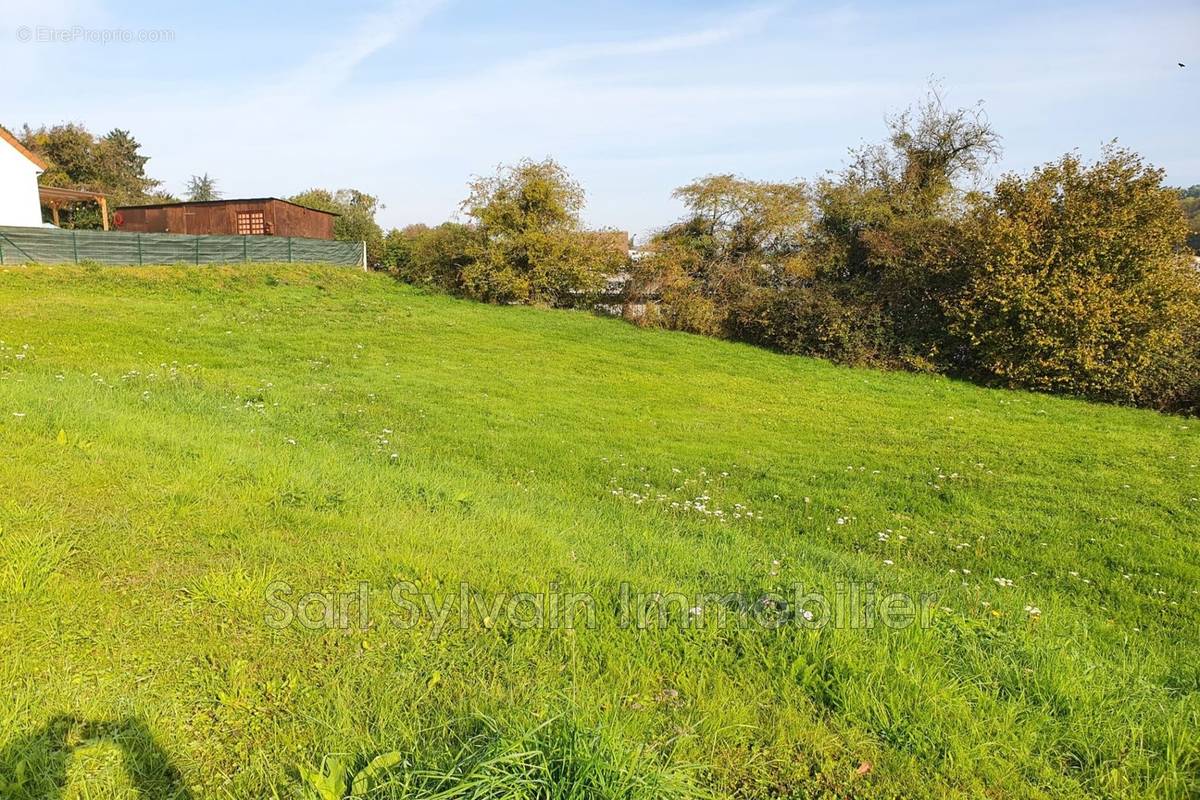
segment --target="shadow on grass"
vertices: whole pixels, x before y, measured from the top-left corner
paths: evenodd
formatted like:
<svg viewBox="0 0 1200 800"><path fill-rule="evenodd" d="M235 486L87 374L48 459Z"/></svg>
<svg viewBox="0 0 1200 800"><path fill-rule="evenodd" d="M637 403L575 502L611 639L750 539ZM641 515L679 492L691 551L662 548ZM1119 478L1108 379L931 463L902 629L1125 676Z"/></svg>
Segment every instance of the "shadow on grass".
<svg viewBox="0 0 1200 800"><path fill-rule="evenodd" d="M59 798L66 787L68 763L77 749L104 743L115 745L123 754L124 770L138 797L171 800L192 800L179 772L141 719L134 718L106 721L87 721L68 715L58 715L36 732L8 739L0 750L0 798Z"/></svg>

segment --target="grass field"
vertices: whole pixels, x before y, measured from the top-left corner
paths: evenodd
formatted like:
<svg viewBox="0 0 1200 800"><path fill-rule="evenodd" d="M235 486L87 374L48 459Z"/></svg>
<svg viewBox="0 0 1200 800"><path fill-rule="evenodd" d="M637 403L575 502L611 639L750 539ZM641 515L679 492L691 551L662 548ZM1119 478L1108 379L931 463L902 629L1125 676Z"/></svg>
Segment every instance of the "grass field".
<svg viewBox="0 0 1200 800"><path fill-rule="evenodd" d="M256 797L337 797L355 789L338 771L360 772L357 790L365 797L1176 797L1200 795L1200 422L1145 412L977 387L931 377L847 369L714 340L642 329L585 314L479 305L421 293L382 276L328 267L203 268L4 268L0 276L0 797ZM915 597L912 624L837 625L793 601L796 585L840 607L841 587ZM559 592L591 597L595 624L551 622L518 594ZM624 618L623 583L633 593L670 592L646 628ZM472 602L464 619L455 603L465 582Z"/></svg>

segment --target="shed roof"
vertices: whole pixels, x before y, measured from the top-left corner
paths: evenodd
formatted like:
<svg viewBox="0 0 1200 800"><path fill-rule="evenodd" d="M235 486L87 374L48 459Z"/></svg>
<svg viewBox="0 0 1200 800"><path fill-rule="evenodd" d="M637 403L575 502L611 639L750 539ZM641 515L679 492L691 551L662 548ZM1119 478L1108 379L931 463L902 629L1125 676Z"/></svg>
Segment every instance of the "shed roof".
<svg viewBox="0 0 1200 800"><path fill-rule="evenodd" d="M207 201L185 201L139 204L128 205L117 207L118 210L143 208L163 208L231 204L260 203L270 201L285 203L300 208L333 216L342 216L338 213L303 205L277 197L259 197L255 198L222 199Z"/></svg>
<svg viewBox="0 0 1200 800"><path fill-rule="evenodd" d="M0 126L0 138L7 142L41 170L45 171L49 167L48 163L24 146L15 135L2 126Z"/></svg>

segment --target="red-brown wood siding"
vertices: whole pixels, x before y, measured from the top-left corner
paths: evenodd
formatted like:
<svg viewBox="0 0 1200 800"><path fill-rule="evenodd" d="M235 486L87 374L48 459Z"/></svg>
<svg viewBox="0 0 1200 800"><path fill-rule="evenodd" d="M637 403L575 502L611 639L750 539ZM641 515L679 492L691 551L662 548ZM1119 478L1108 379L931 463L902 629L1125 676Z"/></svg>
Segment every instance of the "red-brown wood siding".
<svg viewBox="0 0 1200 800"><path fill-rule="evenodd" d="M128 232L233 235L238 235L237 216L238 212L261 212L268 227L269 235L328 239L332 239L335 216L274 199L248 201L229 201L209 203L186 203L161 206L140 207L136 206L116 209L121 215L122 224L117 229Z"/></svg>

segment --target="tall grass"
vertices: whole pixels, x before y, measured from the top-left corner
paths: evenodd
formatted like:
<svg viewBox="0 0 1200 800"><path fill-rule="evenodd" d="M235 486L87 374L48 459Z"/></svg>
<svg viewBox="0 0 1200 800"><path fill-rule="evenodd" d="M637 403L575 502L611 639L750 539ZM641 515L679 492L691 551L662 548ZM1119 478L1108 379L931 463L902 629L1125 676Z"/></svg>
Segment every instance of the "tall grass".
<svg viewBox="0 0 1200 800"><path fill-rule="evenodd" d="M6 797L80 796L293 797L336 766L352 778L386 755L364 790L371 797L1193 797L1200 791L1199 725L1200 429L1186 419L1023 393L986 390L938 378L848 369L719 341L636 328L586 314L485 306L421 293L376 275L308 265L201 269L0 269L0 772ZM828 592L844 582L935 598L927 629L714 625L719 609L741 621L736 603L695 614L680 602L657 629L620 626L621 591L738 594L759 602L797 586ZM466 581L482 603L520 591L584 592L595 599L596 627L524 629L483 610L465 625L397 627L392 590L402 582L450 599ZM348 594L348 626L271 626L270 587L282 582L302 595Z"/></svg>

